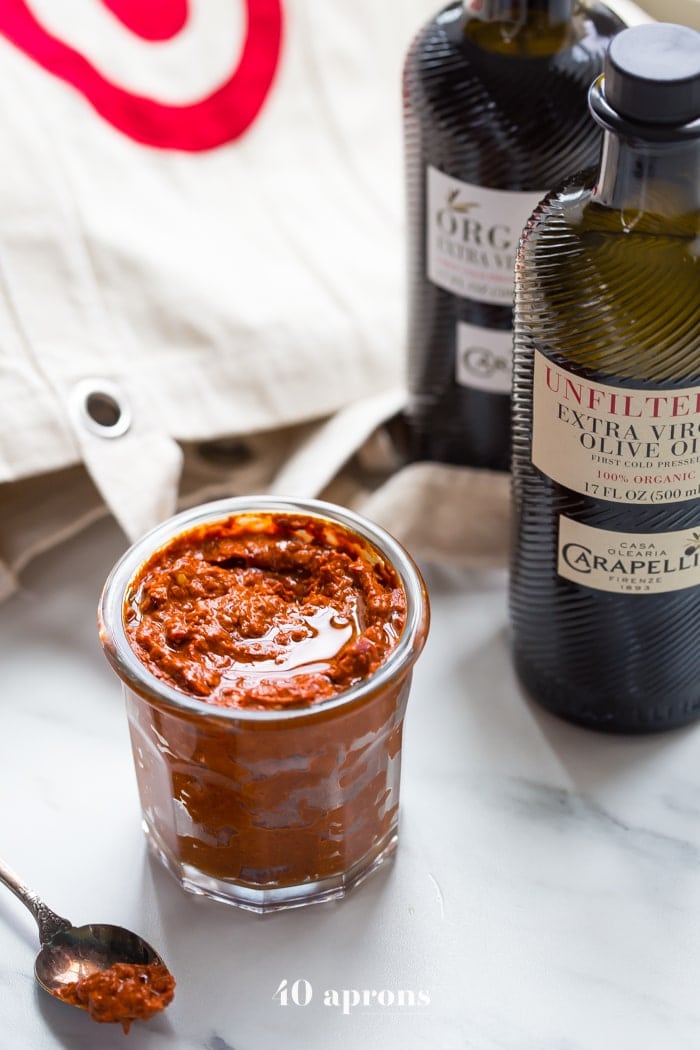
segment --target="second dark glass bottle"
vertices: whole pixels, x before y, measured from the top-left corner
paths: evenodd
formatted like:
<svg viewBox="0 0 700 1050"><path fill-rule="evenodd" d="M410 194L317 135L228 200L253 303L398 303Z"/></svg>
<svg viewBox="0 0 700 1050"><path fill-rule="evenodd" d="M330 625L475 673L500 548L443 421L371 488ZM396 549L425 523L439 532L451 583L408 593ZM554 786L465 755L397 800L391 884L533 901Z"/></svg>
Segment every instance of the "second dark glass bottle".
<svg viewBox="0 0 700 1050"><path fill-rule="evenodd" d="M586 91L600 70L609 41L624 25L605 5L560 0L457 0L441 10L417 35L409 51L404 70L404 119L408 217L408 369L409 401L406 413L410 457L501 470L509 468L513 269L520 233L535 204L564 176L596 162L600 145L600 133L588 118Z"/></svg>

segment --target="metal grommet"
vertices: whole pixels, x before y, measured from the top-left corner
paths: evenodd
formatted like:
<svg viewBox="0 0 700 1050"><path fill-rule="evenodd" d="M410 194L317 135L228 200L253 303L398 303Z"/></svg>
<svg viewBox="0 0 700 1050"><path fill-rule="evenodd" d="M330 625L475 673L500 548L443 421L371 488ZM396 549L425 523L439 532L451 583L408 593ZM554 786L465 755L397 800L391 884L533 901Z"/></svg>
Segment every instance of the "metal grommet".
<svg viewBox="0 0 700 1050"><path fill-rule="evenodd" d="M131 426L132 418L130 407L122 390L115 383L97 378L91 378L80 381L73 390L72 399L73 410L80 425L93 434L105 438L115 438L123 435Z"/></svg>

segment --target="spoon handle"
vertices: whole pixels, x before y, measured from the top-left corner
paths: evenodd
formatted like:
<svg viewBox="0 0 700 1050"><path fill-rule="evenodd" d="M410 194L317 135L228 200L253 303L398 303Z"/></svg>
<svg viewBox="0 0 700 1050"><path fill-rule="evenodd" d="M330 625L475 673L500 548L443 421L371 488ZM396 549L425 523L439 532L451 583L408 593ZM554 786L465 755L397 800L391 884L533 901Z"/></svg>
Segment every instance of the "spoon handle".
<svg viewBox="0 0 700 1050"><path fill-rule="evenodd" d="M33 915L38 927L40 942L42 946L49 942L58 932L70 928L72 924L52 911L39 897L36 893L32 890L0 859L0 882L4 883L29 910Z"/></svg>

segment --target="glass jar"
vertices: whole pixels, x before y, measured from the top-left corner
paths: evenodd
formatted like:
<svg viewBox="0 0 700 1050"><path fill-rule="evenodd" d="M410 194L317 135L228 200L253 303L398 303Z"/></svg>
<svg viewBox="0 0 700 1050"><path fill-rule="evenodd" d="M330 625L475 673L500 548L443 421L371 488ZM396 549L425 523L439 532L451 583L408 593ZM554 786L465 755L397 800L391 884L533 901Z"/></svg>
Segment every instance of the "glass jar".
<svg viewBox="0 0 700 1050"><path fill-rule="evenodd" d="M402 729L413 666L426 640L429 618L427 595L420 573L402 546L382 529L353 512L328 503L265 497L237 497L203 505L180 513L146 534L123 555L106 581L99 608L100 639L108 659L123 684L144 825L150 847L185 889L259 913L341 897L393 853L397 840ZM131 582L152 553L188 531L235 516L248 514L306 516L350 533L362 547L391 566L405 595L406 623L393 649L374 672L340 695L301 707L265 710L218 706L188 695L159 678L140 660L130 643L124 619Z"/></svg>

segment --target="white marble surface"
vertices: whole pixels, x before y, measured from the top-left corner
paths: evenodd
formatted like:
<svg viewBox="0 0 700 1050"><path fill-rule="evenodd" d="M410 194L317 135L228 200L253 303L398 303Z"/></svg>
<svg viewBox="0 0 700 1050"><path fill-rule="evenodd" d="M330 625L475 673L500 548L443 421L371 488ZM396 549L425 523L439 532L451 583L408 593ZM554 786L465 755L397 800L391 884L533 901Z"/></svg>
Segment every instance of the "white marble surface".
<svg viewBox="0 0 700 1050"><path fill-rule="evenodd" d="M407 717L403 769L401 841L396 860L344 901L263 917L185 895L145 852L119 685L102 657L96 637L95 610L100 584L125 542L114 526L105 522L37 561L25 575L23 590L0 609L3 726L0 735L0 852L52 906L75 922L116 922L140 932L161 951L178 979L177 997L165 1015L124 1035L118 1027L98 1025L35 988L31 970L38 943L32 916L0 886L0 1045L8 1050L93 1050L98 1047L161 1050L550 1050L696 1050L700 1043L700 727L651 738L607 738L565 725L529 705L519 693L508 662L504 574L426 572L433 603L433 631L416 673ZM413 1008L372 1004L347 1011L322 1002L328 989L426 992L430 1002ZM308 1006L283 1005L272 996L283 979L309 981L314 995Z"/></svg>

